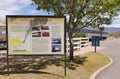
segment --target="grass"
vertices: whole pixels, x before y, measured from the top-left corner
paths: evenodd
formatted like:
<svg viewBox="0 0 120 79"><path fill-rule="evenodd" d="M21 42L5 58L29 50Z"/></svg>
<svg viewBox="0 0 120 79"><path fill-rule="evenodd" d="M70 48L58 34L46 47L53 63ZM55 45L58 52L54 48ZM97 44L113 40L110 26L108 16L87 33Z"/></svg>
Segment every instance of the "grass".
<svg viewBox="0 0 120 79"><path fill-rule="evenodd" d="M72 63L67 60L67 75L68 76L64 77L64 61L63 59L45 60L38 62L22 64L12 65L10 67L10 75L8 76L6 76L5 67L1 67L0 70L0 79L89 79L92 73L94 72L101 67L109 63L110 61L110 59L104 55L100 53L95 53L92 52L78 56L75 56L75 58L73 62Z"/></svg>

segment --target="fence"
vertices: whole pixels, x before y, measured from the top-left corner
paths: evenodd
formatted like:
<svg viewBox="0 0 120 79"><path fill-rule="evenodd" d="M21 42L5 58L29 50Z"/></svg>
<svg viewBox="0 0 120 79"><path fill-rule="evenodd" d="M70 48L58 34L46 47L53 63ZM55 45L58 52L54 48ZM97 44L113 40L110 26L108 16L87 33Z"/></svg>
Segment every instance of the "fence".
<svg viewBox="0 0 120 79"><path fill-rule="evenodd" d="M89 38L85 37L87 38L73 38L73 49L75 50L79 50L80 52L81 47L84 47L89 45ZM68 54L70 47L69 49L70 45L68 37L66 40L66 50Z"/></svg>
<svg viewBox="0 0 120 79"><path fill-rule="evenodd" d="M0 57L2 57L6 56L7 45L7 41L0 41Z"/></svg>

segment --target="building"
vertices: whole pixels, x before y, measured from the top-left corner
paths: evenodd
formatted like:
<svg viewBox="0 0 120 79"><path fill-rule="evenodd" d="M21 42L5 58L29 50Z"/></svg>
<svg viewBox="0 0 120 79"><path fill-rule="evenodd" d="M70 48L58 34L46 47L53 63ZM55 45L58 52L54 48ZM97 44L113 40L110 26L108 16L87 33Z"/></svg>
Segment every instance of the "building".
<svg viewBox="0 0 120 79"><path fill-rule="evenodd" d="M4 21L0 20L0 57L2 57L6 56L6 49L7 45L6 40L6 25Z"/></svg>
<svg viewBox="0 0 120 79"><path fill-rule="evenodd" d="M6 25L4 21L0 20L0 41L6 41Z"/></svg>
<svg viewBox="0 0 120 79"><path fill-rule="evenodd" d="M85 33L88 38L89 36L89 39L92 39L92 36L100 36L100 32L98 28L92 28L90 25L89 27L85 27L78 31L81 32ZM102 39L107 39L108 35L108 32L103 31L102 34Z"/></svg>

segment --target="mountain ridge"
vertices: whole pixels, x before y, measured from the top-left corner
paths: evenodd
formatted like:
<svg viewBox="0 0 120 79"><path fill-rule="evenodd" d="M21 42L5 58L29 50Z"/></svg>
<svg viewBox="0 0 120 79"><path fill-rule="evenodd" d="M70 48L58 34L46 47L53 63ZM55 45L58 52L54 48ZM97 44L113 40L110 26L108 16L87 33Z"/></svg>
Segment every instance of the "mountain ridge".
<svg viewBox="0 0 120 79"><path fill-rule="evenodd" d="M105 27L105 31L111 33L120 33L120 27Z"/></svg>

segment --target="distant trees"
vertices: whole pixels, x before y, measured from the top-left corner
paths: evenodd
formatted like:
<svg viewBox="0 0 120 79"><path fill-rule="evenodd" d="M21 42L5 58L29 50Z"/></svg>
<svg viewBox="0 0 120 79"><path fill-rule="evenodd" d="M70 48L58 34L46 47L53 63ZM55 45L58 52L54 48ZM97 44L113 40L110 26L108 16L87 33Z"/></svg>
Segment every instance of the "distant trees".
<svg viewBox="0 0 120 79"><path fill-rule="evenodd" d="M120 32L115 32L117 33L109 33L109 37L115 38L117 38L115 39L120 38Z"/></svg>
<svg viewBox="0 0 120 79"><path fill-rule="evenodd" d="M113 33L113 37L117 39L118 38L120 38L120 33Z"/></svg>

